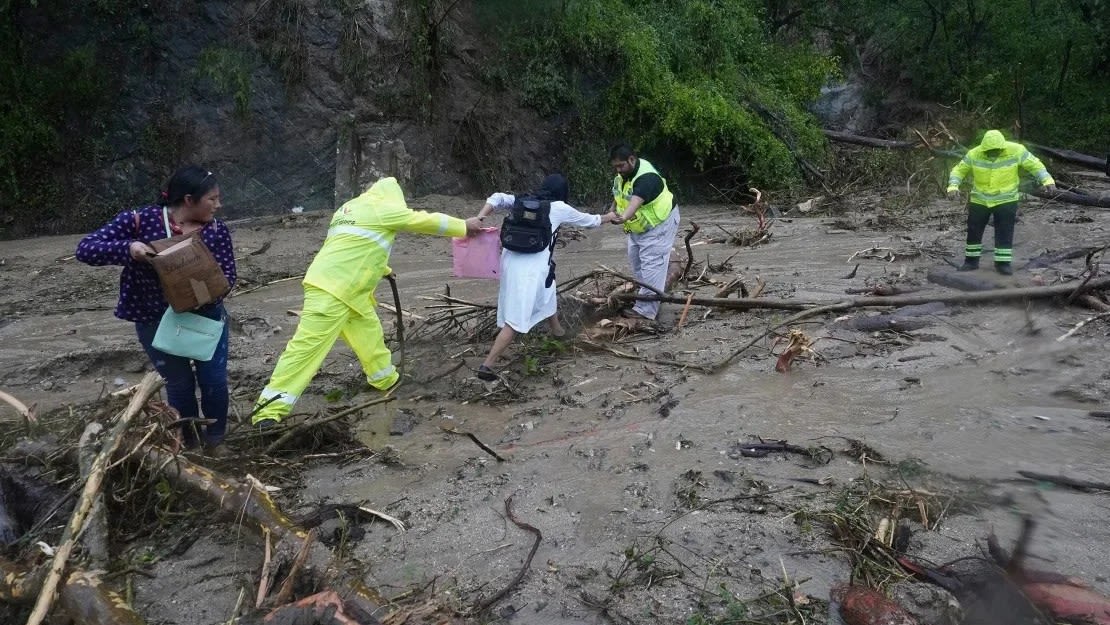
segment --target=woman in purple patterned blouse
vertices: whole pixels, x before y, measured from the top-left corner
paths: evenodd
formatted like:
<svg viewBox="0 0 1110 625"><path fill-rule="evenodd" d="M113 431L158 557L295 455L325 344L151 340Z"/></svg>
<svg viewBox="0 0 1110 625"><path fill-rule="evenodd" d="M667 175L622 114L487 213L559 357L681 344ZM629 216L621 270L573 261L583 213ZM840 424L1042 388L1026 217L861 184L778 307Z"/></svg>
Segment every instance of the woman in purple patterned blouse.
<svg viewBox="0 0 1110 625"><path fill-rule="evenodd" d="M187 166L178 170L169 181L161 203L122 212L102 227L81 240L76 251L77 260L92 265L122 265L119 300L114 313L118 318L135 323L139 340L155 368L164 379L168 403L185 419L200 419L195 388L200 388L200 405L205 419L214 421L202 429L189 421L182 429L186 447L195 447L201 438L214 456L227 454L221 445L226 429L229 398L227 375L228 345L227 324L211 361L203 362L164 353L151 346L159 321L168 307L156 273L147 259L153 252L149 242L176 235L197 232L210 250L232 286L236 283L236 266L230 233L226 225L214 217L220 206L219 188L213 173L196 166ZM191 311L213 319L227 319L222 300Z"/></svg>

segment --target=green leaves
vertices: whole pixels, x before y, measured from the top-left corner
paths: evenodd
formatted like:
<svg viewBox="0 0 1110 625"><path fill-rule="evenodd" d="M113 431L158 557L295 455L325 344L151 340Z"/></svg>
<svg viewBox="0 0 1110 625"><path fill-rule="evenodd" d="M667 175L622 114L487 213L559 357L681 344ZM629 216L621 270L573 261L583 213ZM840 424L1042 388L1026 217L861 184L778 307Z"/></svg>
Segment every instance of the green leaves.
<svg viewBox="0 0 1110 625"><path fill-rule="evenodd" d="M199 77L211 83L220 95L233 98L236 108L236 113L243 118L248 117L252 94L251 75L255 66L250 53L240 49L214 46L201 51L197 65L196 72Z"/></svg>
<svg viewBox="0 0 1110 625"><path fill-rule="evenodd" d="M824 141L805 107L835 70L835 60L819 56L804 46L785 47L773 41L763 22L761 5L751 0L580 0L566 3L563 13L545 12L542 24L511 27L499 37L505 41L526 40L532 45L508 44L505 65L522 69L509 84L522 93L522 100L548 115L570 101L591 127L582 132L583 136L632 139L645 154L662 147L691 157L689 165L698 170L727 163L745 172L754 184L776 187L788 186L800 180L795 155L818 162L823 156ZM596 151L579 147L571 150L580 153ZM586 84L590 89L571 89ZM578 79L555 79L559 75Z"/></svg>

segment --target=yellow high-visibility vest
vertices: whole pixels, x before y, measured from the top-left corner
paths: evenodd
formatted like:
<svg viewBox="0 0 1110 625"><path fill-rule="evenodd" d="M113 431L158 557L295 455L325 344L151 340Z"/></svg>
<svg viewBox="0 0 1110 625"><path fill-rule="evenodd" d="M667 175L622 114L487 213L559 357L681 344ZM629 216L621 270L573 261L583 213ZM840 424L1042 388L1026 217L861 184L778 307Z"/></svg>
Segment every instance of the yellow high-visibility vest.
<svg viewBox="0 0 1110 625"><path fill-rule="evenodd" d="M623 224L623 228L626 232L639 234L647 231L663 222L669 215L673 207L673 196L668 187L666 181L650 162L639 157L637 171L634 177L626 181L619 173L614 178L612 191L618 214L622 213L627 207L632 196L632 190L636 179L646 174L658 174L663 182L663 190L655 199L640 206L633 218Z"/></svg>

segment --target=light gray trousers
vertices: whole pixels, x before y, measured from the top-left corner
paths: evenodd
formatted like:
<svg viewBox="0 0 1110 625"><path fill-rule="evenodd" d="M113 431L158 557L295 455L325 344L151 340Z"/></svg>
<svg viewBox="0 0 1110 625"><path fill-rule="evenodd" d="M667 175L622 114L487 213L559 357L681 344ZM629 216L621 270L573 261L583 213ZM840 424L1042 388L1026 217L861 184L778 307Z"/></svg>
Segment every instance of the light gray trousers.
<svg viewBox="0 0 1110 625"><path fill-rule="evenodd" d="M656 288L661 292L665 291L670 258L675 238L679 228L680 217L678 206L674 206L668 218L656 227L641 234L628 234L627 250L634 277L638 280ZM661 302L638 300L633 308L634 312L648 319L656 319ZM639 291L640 295L652 295L651 291L641 287Z"/></svg>

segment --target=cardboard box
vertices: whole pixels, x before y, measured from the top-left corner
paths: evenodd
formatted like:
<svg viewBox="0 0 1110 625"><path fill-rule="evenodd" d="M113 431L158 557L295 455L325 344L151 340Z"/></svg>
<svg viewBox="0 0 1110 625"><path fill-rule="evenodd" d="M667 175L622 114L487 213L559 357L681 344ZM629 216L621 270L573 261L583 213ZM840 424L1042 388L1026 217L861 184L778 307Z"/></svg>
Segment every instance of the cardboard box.
<svg viewBox="0 0 1110 625"><path fill-rule="evenodd" d="M190 311L215 301L229 292L230 286L219 265L207 247L198 236L192 235L166 247L149 260L159 277L165 298L174 311L179 313Z"/></svg>

